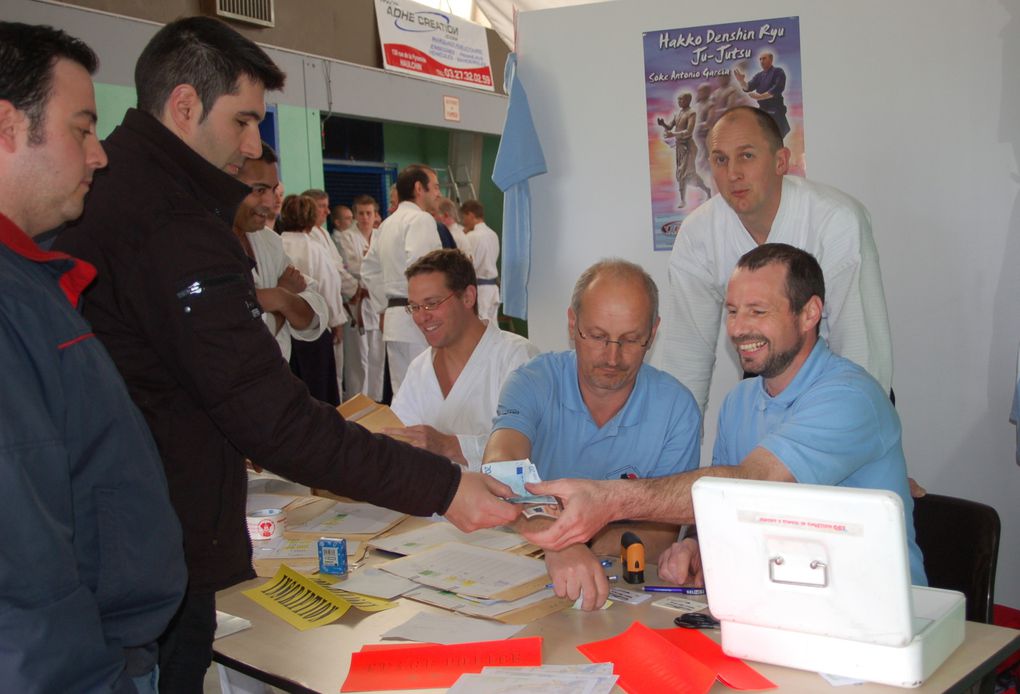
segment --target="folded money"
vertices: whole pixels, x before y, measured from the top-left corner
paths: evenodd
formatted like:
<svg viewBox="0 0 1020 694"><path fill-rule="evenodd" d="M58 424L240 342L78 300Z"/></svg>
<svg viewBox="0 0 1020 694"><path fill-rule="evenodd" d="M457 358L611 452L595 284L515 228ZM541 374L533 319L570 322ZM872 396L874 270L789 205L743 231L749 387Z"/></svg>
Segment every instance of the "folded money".
<svg viewBox="0 0 1020 694"><path fill-rule="evenodd" d="M554 504L558 503L555 497L547 495L532 495L525 488L525 483L536 483L542 481L533 463L529 459L493 462L483 464L480 472L491 476L510 487L514 493L511 497L506 498L507 502L522 504Z"/></svg>

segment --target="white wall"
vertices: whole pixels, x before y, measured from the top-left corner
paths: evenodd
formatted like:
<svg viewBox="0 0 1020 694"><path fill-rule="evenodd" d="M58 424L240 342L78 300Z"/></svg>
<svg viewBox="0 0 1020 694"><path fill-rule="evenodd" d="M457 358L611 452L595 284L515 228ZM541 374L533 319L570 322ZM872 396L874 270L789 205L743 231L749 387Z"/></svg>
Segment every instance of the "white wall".
<svg viewBox="0 0 1020 694"><path fill-rule="evenodd" d="M841 188L863 201L872 213L894 338L895 386L910 474L934 492L974 499L996 507L1003 521L996 601L1020 607L1020 471L1015 462L1015 431L1008 421L1020 331L1020 211L1017 168L1020 151L1020 96L1015 69L1020 63L1020 0L862 0L820 3L807 0L684 2L677 0L620 0L608 3L523 13L519 17L519 76L526 87L550 172L532 181L534 231L529 311L530 336L545 350L567 347L565 309L574 278L597 258L615 254L645 265L665 291L668 253L651 251L651 221L641 35L644 31L792 15L800 15L808 176ZM717 367L706 427L706 449L712 444L718 402L737 376L729 354Z"/></svg>

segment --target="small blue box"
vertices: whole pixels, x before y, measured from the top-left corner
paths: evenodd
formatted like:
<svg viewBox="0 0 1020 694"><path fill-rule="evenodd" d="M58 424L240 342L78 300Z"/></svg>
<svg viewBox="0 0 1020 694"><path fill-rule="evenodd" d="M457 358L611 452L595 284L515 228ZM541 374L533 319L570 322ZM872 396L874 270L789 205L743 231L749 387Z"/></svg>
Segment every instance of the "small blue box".
<svg viewBox="0 0 1020 694"><path fill-rule="evenodd" d="M342 538L338 539L332 538L320 538L317 543L317 548L319 564L319 572L324 574L341 575L346 575L348 571L346 540Z"/></svg>

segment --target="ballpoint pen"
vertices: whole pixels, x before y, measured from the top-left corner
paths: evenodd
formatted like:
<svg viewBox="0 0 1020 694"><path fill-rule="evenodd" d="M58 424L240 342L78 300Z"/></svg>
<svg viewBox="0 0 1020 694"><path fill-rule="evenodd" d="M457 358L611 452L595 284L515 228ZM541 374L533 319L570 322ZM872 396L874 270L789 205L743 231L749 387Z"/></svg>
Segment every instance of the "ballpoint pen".
<svg viewBox="0 0 1020 694"><path fill-rule="evenodd" d="M675 586L644 586L643 590L646 592L659 593L674 593L692 596L706 595L706 592L704 588L694 588Z"/></svg>

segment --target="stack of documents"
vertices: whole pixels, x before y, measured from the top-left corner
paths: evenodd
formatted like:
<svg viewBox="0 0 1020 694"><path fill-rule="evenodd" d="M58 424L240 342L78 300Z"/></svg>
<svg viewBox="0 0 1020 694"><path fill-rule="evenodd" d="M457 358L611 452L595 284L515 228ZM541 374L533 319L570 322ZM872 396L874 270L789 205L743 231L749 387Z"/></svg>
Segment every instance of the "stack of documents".
<svg viewBox="0 0 1020 694"><path fill-rule="evenodd" d="M388 530L408 516L404 514L365 503L335 501L328 499L319 499L313 504L309 504L290 516L285 533L286 537L295 539L327 537L341 537L349 539L368 539Z"/></svg>
<svg viewBox="0 0 1020 694"><path fill-rule="evenodd" d="M526 540L516 533L492 529L484 529L469 533L464 533L448 522L437 522L408 532L371 540L369 544L377 549L401 555L409 555L416 554L448 542L458 542L501 551L514 550L527 544Z"/></svg>
<svg viewBox="0 0 1020 694"><path fill-rule="evenodd" d="M461 676L449 691L449 694L493 694L529 692L557 692L563 694L607 694L612 691L618 678L613 672L613 666L610 662L575 665L545 665L534 667L486 667L478 674L466 674Z"/></svg>
<svg viewBox="0 0 1020 694"><path fill-rule="evenodd" d="M558 598L547 586L549 578L544 561L496 550L454 542L449 542L379 565L380 569L423 586L405 595L410 598L472 616L494 619L509 624L524 624L570 605L570 601Z"/></svg>

